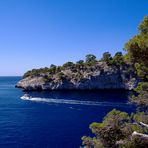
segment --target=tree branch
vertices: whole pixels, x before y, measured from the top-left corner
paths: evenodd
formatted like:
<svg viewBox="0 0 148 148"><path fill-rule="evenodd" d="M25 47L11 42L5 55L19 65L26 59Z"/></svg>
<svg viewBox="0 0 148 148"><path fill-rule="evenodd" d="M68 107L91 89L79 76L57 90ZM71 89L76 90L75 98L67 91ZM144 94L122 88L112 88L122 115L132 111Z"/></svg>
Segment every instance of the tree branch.
<svg viewBox="0 0 148 148"><path fill-rule="evenodd" d="M135 130L132 134L132 136L140 136L146 138L148 138L148 135L136 132Z"/></svg>
<svg viewBox="0 0 148 148"><path fill-rule="evenodd" d="M140 124L148 128L148 125L142 122L140 122Z"/></svg>

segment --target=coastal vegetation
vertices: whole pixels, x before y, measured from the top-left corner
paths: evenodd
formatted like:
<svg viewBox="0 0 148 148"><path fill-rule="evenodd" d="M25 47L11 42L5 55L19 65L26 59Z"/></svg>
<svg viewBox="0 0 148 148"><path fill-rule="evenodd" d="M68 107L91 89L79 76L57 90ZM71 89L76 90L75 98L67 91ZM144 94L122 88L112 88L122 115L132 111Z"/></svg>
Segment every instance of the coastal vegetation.
<svg viewBox="0 0 148 148"><path fill-rule="evenodd" d="M105 116L103 121L101 122L103 123L91 123L90 128L94 136L93 138L84 136L82 139L84 148L144 148L148 147L148 134L147 136L148 128L148 16L146 16L139 26L139 34L136 35L125 44L125 49L127 53L124 57L120 54L115 55L117 56L116 60L123 59L132 64L134 67L137 74L141 79L141 81L135 89L137 93L137 95L131 97L130 100L131 103L135 103L139 108L137 108L137 112L130 115L129 116L126 112L122 112L115 109L110 112ZM106 61L110 64L111 59L111 55L109 53L105 53L103 56ZM143 110L143 112L139 111ZM122 63L117 63L120 64Z"/></svg>
<svg viewBox="0 0 148 148"><path fill-rule="evenodd" d="M80 72L81 70L92 71L93 73L93 66L97 66L97 64L101 62L105 62L108 65L115 68L119 68L121 66L125 66L125 65L129 66L129 70L132 66L133 65L128 65L128 63L122 54L122 52L118 52L112 57L110 53L109 52L105 52L102 57L101 60L97 60L95 55L91 54L86 55L85 58L86 56L85 60L80 60L75 63L71 62L70 61L65 63L61 66L57 66L53 64L50 65L50 67L48 67L37 69L33 69L29 71L24 74L23 78L30 77L28 76L33 77L42 75L46 75L46 77L44 78L52 77L56 74L59 74L57 75L61 76L62 71L67 70L72 70L74 72Z"/></svg>
<svg viewBox="0 0 148 148"><path fill-rule="evenodd" d="M147 131L148 133L148 128L143 128L142 125L139 124L139 122L143 123L143 122L148 124L148 114L146 114L143 112L138 113L129 115L125 112L117 111L119 110L114 109L105 116L103 122L101 123L97 123L95 122L90 125L90 128L95 137L91 138L92 137L85 137L87 136L82 137L84 148L129 148L136 148L140 146L140 148L143 147L143 148L147 146L148 144L148 139L147 141L148 136L145 135L145 138L144 135ZM133 131L136 131L138 133L143 133L143 136L137 136L133 134Z"/></svg>
<svg viewBox="0 0 148 148"><path fill-rule="evenodd" d="M136 35L126 43L125 48L125 49L128 53L127 56L130 61L134 66L136 70L138 75L142 80L142 82L140 82L138 86L135 90L139 95L138 96L134 96L131 98L131 102L133 102L137 104L139 104L143 106L148 106L148 17L147 15L138 27L140 31L139 34Z"/></svg>
<svg viewBox="0 0 148 148"><path fill-rule="evenodd" d="M67 62L65 63L61 66L57 66L53 64L50 65L50 67L48 67L37 69L33 69L25 73L23 77L24 79L28 77L32 77L31 78L38 76L42 76L43 77L45 81L51 81L55 79L55 77L58 77L59 80L70 79L72 77L79 80L83 78L84 78L84 73L90 73L88 74L95 72L95 70L101 70L99 71L103 72L103 67L107 66L115 71L121 69L126 70L126 77L130 77L131 74L136 74L134 68L132 64L129 64L125 57L127 55L122 55L122 52L118 52L112 57L110 53L109 52L105 52L100 60L97 60L95 55L91 54L86 55L86 56L85 60L80 60L75 63L71 62ZM67 74L68 70L70 72ZM70 73L71 71L71 75Z"/></svg>
<svg viewBox="0 0 148 148"><path fill-rule="evenodd" d="M127 55L123 55L122 52L116 52L114 56L112 58L111 53L107 52L106 52L104 53L103 54L101 59L97 59L95 55L91 54L89 54L85 56L85 60L80 60L75 63L71 62L70 61L65 63L61 66L57 66L53 64L52 64L48 67L37 69L33 69L29 71L28 71L24 74L23 78L25 78L29 76L33 76L31 77L42 74L46 74L51 75L62 71L63 70L68 69L79 70L82 68L86 69L97 64L99 62L106 62L107 64L108 65L114 67L118 67L123 66L129 64L129 63L128 58L127 60ZM133 64L131 63L130 63L131 66Z"/></svg>

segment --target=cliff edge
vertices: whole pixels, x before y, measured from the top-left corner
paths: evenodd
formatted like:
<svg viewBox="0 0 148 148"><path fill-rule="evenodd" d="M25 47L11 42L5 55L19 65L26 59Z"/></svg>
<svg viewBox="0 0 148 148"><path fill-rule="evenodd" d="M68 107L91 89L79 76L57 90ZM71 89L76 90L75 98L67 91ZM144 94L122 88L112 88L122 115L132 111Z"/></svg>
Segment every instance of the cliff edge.
<svg viewBox="0 0 148 148"><path fill-rule="evenodd" d="M105 62L96 62L92 64L81 63L74 64L69 62L67 65L63 66L56 66L52 65L50 68L34 69L25 73L23 79L17 83L16 87L21 88L22 88L29 91L34 90L61 90L65 89L69 90L76 89L80 90L91 89L123 89L130 90L134 89L137 85L138 83L138 79L132 66L128 64L123 64L119 66L113 65L109 65Z"/></svg>

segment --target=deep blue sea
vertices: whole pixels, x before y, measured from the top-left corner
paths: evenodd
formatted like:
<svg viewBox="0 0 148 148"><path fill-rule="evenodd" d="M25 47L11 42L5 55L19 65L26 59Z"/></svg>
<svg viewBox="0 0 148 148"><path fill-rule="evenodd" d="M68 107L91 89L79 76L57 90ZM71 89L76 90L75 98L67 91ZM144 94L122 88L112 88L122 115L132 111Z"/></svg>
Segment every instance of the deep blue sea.
<svg viewBox="0 0 148 148"><path fill-rule="evenodd" d="M0 77L0 148L78 148L81 144L81 137L84 135L91 135L89 128L90 123L95 121L100 122L105 115L114 108L121 109L119 110L130 112L134 111L134 107L126 104L128 96L131 92L124 91L119 90L113 91L109 90L91 91L62 91L40 92L36 92L28 93L33 97L31 101L20 99L25 93L21 89L15 88L15 84L22 78L20 77Z"/></svg>

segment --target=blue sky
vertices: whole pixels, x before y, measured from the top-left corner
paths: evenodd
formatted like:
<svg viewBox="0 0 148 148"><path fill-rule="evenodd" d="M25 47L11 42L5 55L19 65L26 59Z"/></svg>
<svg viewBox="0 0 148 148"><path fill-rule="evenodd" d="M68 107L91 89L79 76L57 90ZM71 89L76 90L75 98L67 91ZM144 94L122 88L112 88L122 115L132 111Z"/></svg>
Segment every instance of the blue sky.
<svg viewBox="0 0 148 148"><path fill-rule="evenodd" d="M140 23L144 16L148 14L148 1L144 0L1 0L0 3L0 70L0 76L9 75L21 75L29 69L48 66L53 63L54 64L60 65L68 61L76 61L85 58L85 55L90 53L95 54L99 59L104 51L108 51L113 54L117 51L121 51L126 41L138 32L137 25Z"/></svg>

